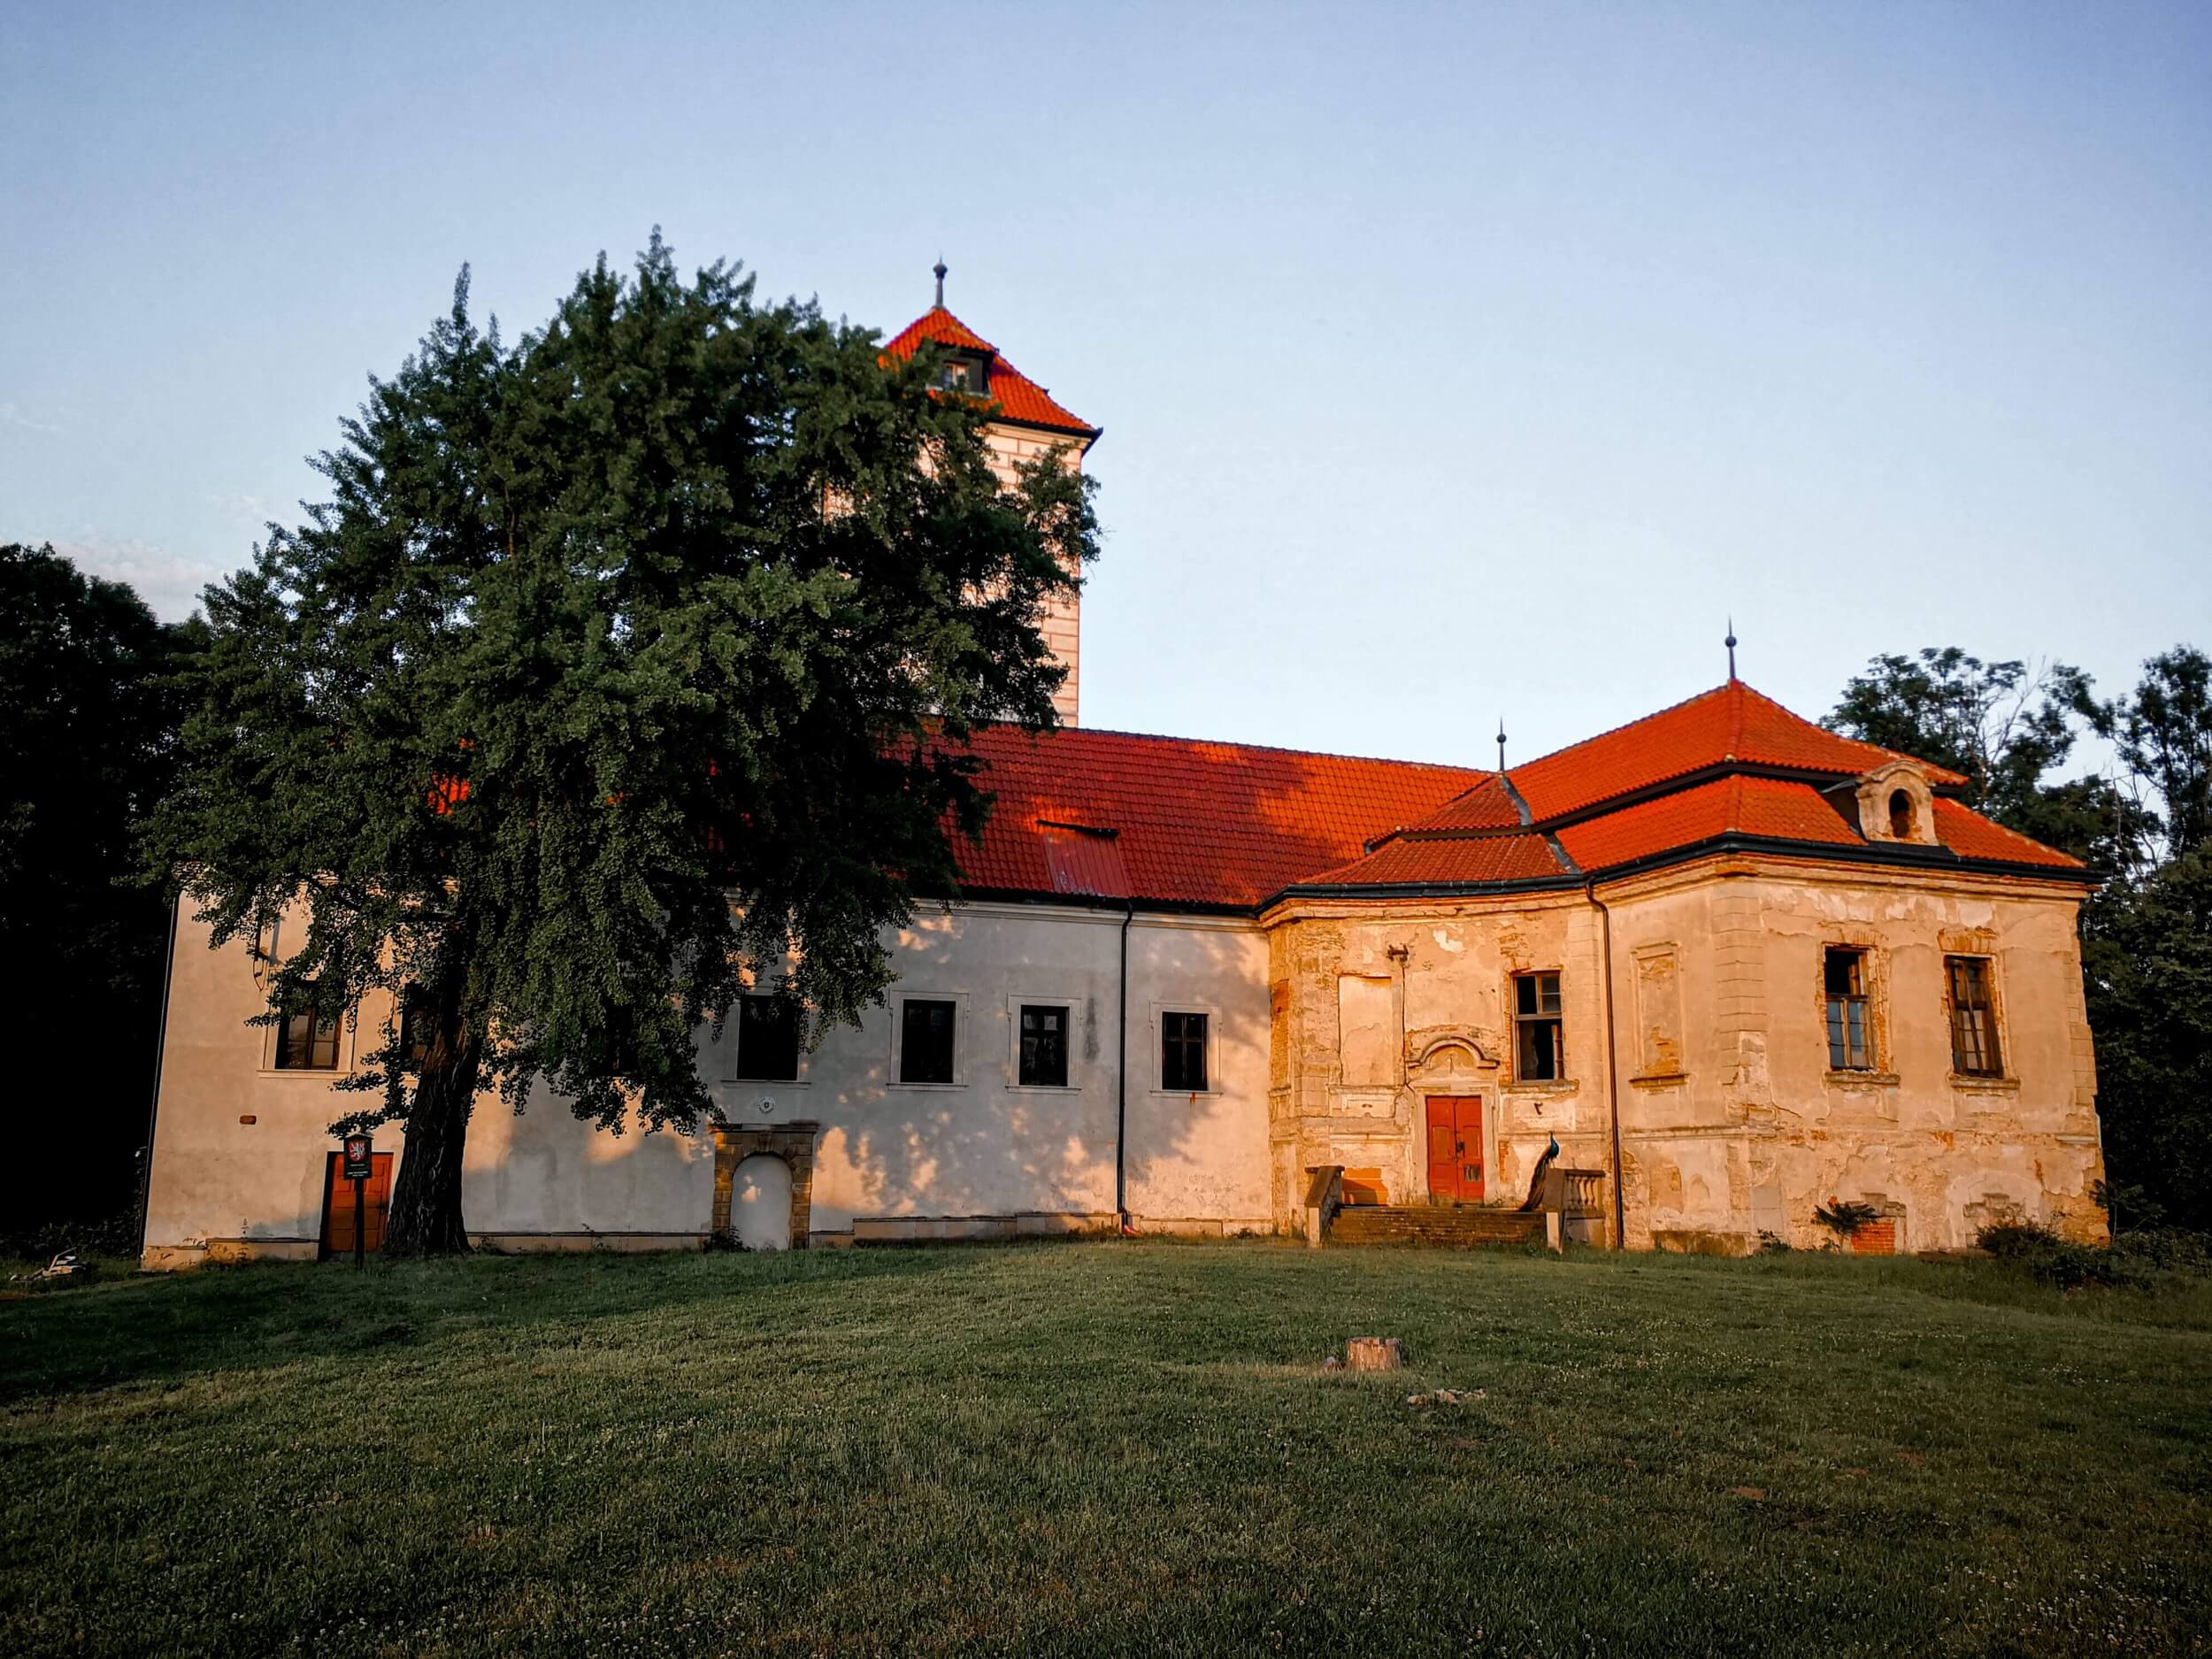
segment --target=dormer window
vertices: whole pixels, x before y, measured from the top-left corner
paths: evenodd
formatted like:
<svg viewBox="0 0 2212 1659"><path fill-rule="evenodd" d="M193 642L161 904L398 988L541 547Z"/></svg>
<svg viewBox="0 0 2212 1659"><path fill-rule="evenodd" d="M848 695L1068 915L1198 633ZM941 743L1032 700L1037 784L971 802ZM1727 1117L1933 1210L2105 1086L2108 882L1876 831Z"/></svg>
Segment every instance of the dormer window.
<svg viewBox="0 0 2212 1659"><path fill-rule="evenodd" d="M1862 775L1850 787L1855 795L1860 831L1870 843L1937 846L1932 790L1926 772L1917 762L1900 757Z"/></svg>
<svg viewBox="0 0 2212 1659"><path fill-rule="evenodd" d="M988 396L988 361L979 355L964 353L949 358L941 365L935 383L938 390L978 397Z"/></svg>

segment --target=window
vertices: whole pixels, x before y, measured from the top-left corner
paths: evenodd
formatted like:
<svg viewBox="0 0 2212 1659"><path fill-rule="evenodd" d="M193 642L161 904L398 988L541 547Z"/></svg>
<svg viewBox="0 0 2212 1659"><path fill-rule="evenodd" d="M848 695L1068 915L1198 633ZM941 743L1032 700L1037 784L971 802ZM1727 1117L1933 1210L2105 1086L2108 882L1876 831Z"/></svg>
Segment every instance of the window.
<svg viewBox="0 0 2212 1659"><path fill-rule="evenodd" d="M1965 1076L2000 1077L2002 1070L1992 994L1991 964L1986 958L1950 956L1945 958L1950 1000L1954 1071Z"/></svg>
<svg viewBox="0 0 2212 1659"><path fill-rule="evenodd" d="M1524 1082L1560 1079L1564 1077L1562 1034L1561 975L1555 972L1515 975L1516 1081Z"/></svg>
<svg viewBox="0 0 2212 1659"><path fill-rule="evenodd" d="M1019 1010L1020 1043L1018 1071L1018 1081L1022 1087L1065 1087L1068 1081L1067 1032L1069 1011L1064 1005L1022 1005Z"/></svg>
<svg viewBox="0 0 2212 1659"><path fill-rule="evenodd" d="M279 1070L336 1070L339 1023L335 1016L320 1013L311 1006L313 987L302 987L301 995L310 999L311 1006L303 1010L285 1015L278 1024L274 1065Z"/></svg>
<svg viewBox="0 0 2212 1659"><path fill-rule="evenodd" d="M1911 796L1906 790L1899 789L1892 792L1887 804L1892 837L1901 841L1911 840L1914 833L1914 814Z"/></svg>
<svg viewBox="0 0 2212 1659"><path fill-rule="evenodd" d="M1864 975L1864 951L1853 949L1830 948L1825 951L1824 970L1830 1070L1834 1071L1863 1071L1872 1069Z"/></svg>
<svg viewBox="0 0 2212 1659"><path fill-rule="evenodd" d="M1169 1012L1162 1014L1162 1054L1161 1088L1171 1093L1197 1093L1208 1090L1208 1015L1200 1012Z"/></svg>
<svg viewBox="0 0 2212 1659"><path fill-rule="evenodd" d="M899 1082L910 1084L952 1084L955 1080L954 1063L956 1005L953 1001L910 998L902 1002Z"/></svg>
<svg viewBox="0 0 2212 1659"><path fill-rule="evenodd" d="M426 994L416 987L409 987L403 995L399 1036L402 1063L406 1066L419 1069L426 1057L435 1025L435 1012Z"/></svg>
<svg viewBox="0 0 2212 1659"><path fill-rule="evenodd" d="M737 1049L734 1077L744 1080L795 1081L798 1076L799 1008L789 997L781 995L765 994L742 995L738 1002Z"/></svg>

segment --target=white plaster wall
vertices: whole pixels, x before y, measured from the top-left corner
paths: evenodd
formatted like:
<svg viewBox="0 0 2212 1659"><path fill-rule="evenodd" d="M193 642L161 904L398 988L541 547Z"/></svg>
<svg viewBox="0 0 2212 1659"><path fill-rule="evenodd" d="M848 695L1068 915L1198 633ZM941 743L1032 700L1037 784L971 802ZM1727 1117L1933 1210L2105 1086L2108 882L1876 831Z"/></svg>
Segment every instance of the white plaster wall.
<svg viewBox="0 0 2212 1659"><path fill-rule="evenodd" d="M886 1008L870 1010L859 1029L837 1028L803 1062L797 1084L734 1081L733 1049L706 1061L732 1123L820 1122L812 1195L813 1231L843 1234L860 1218L1062 1215L1108 1225L1114 1216L1115 1065L1122 912L1072 907L980 904L925 910L895 942L902 974ZM1265 1187L1266 943L1250 922L1139 915L1129 930L1127 1202L1138 1223L1263 1225L1268 1212ZM899 1084L894 1066L899 1000L903 996L951 997L959 1003L954 1085ZM1157 1091L1157 1013L1168 1007L1209 1011L1214 1035L1213 1089L1197 1097ZM1023 1000L1071 1004L1070 1085L1062 1090L1018 1085L1016 1011Z"/></svg>
<svg viewBox="0 0 2212 1659"><path fill-rule="evenodd" d="M856 1218L1052 1216L1106 1225L1114 1213L1115 1068L1121 913L1071 907L984 905L925 910L894 943L902 972L889 1006L829 1035L791 1084L736 1080L733 1021L720 1043L702 1029L702 1071L726 1117L734 1123L819 1122L811 1211L817 1233L847 1234ZM244 1023L265 1005L242 942L209 951L205 929L182 919L173 954L146 1235L150 1261L189 1261L203 1254L315 1254L332 1122L369 1098L334 1089L332 1074L274 1071L268 1031ZM1266 943L1250 922L1139 916L1129 930L1128 1204L1141 1225L1259 1226L1266 1220ZM488 1093L479 1100L465 1166L464 1210L472 1233L515 1248L625 1247L697 1241L711 1225L711 1137L602 1132L579 1121L541 1086L519 1118ZM902 995L950 995L960 1003L955 1086L910 1086L892 1081L897 1001ZM1016 1086L1014 1010L1025 999L1071 1004L1070 1087L1053 1091ZM1199 1096L1157 1091L1157 1014L1171 1006L1213 1015L1212 1089ZM342 1035L341 1068L373 1041L382 1009ZM387 1128L379 1148L404 1156L401 1133Z"/></svg>

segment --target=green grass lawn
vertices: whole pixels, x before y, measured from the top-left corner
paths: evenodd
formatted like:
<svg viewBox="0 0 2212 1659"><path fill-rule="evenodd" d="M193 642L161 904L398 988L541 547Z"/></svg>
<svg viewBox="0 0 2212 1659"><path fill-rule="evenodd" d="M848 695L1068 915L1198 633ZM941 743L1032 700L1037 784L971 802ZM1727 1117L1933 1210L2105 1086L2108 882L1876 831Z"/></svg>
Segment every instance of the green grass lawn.
<svg viewBox="0 0 2212 1659"><path fill-rule="evenodd" d="M1263 1244L1099 1243L748 1256L487 1258L424 1267L273 1266L111 1281L0 1302L0 1653L27 1654L1279 1653L2024 1654L2204 1651L2212 1638L2212 1286L2059 1296L1984 1263L1333 1251ZM1324 1372L1319 1362L1350 1335L1402 1336L1410 1369L1389 1379ZM1439 1386L1479 1392L1458 1405L1407 1403Z"/></svg>

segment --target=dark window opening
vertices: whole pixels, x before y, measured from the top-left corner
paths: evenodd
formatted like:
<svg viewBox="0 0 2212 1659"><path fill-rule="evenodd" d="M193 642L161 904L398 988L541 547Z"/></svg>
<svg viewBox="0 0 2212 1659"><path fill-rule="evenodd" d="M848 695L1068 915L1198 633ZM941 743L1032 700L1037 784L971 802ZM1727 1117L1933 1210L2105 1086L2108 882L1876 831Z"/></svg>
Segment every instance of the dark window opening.
<svg viewBox="0 0 2212 1659"><path fill-rule="evenodd" d="M1559 972L1538 972L1515 976L1516 1079L1518 1082L1563 1079L1563 1015Z"/></svg>
<svg viewBox="0 0 2212 1659"><path fill-rule="evenodd" d="M1068 1010L1054 1005L1023 1005L1020 1010L1020 1045L1018 1079L1025 1087L1066 1087L1068 1078L1067 1028Z"/></svg>
<svg viewBox="0 0 2212 1659"><path fill-rule="evenodd" d="M1889 815L1891 833L1894 839L1911 840L1914 828L1914 813L1911 797L1907 791L1900 789L1893 792L1889 799Z"/></svg>
<svg viewBox="0 0 2212 1659"><path fill-rule="evenodd" d="M303 987L300 994L310 1001L308 1009L285 1015L278 1025L274 1065L280 1070L336 1070L339 1025L335 1014L323 1014L312 1007L313 987Z"/></svg>
<svg viewBox="0 0 2212 1659"><path fill-rule="evenodd" d="M746 1080L793 1081L798 1077L800 1010L791 998L780 994L743 995L738 1003L736 1078Z"/></svg>
<svg viewBox="0 0 2212 1659"><path fill-rule="evenodd" d="M1824 970L1830 1070L1838 1071L1871 1070L1868 1007L1864 974L1864 953L1858 949L1830 948L1824 953Z"/></svg>
<svg viewBox="0 0 2212 1659"><path fill-rule="evenodd" d="M1203 1092L1208 1088L1207 1061L1208 1016L1203 1013L1170 1012L1162 1017L1162 1087L1164 1091L1180 1093Z"/></svg>
<svg viewBox="0 0 2212 1659"><path fill-rule="evenodd" d="M401 1059L404 1066L419 1070L426 1058L436 1025L436 1012L428 995L419 987L410 987L403 995L399 1034Z"/></svg>
<svg viewBox="0 0 2212 1659"><path fill-rule="evenodd" d="M1965 1076L2001 1077L2002 1068L1992 993L1989 961L1982 958L1952 956L1946 959L1951 1005L1953 1061L1955 1071Z"/></svg>
<svg viewBox="0 0 2212 1659"><path fill-rule="evenodd" d="M954 1042L956 1005L951 1001L910 999L902 1003L901 1056L899 1079L902 1083L949 1084L954 1081Z"/></svg>

